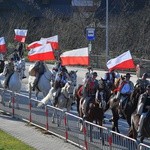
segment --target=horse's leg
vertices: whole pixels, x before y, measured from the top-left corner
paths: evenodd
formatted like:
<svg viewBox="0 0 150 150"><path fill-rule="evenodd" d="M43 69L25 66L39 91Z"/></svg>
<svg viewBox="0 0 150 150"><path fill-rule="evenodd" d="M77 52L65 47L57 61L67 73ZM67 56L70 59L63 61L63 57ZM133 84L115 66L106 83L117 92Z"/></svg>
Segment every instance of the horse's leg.
<svg viewBox="0 0 150 150"><path fill-rule="evenodd" d="M15 96L16 108L19 109L19 104L16 93Z"/></svg>
<svg viewBox="0 0 150 150"><path fill-rule="evenodd" d="M79 108L79 117L83 118L82 107L81 105ZM80 120L80 126L81 124L80 128L80 131L83 131L83 120Z"/></svg>
<svg viewBox="0 0 150 150"><path fill-rule="evenodd" d="M55 117L56 110L54 109L52 116L52 123L55 123L54 117Z"/></svg>
<svg viewBox="0 0 150 150"><path fill-rule="evenodd" d="M2 92L2 94L1 98L0 103L5 106L4 100L5 92L5 88Z"/></svg>
<svg viewBox="0 0 150 150"><path fill-rule="evenodd" d="M38 95L39 91L37 89L35 93L36 100L38 100Z"/></svg>
<svg viewBox="0 0 150 150"><path fill-rule="evenodd" d="M112 124L112 130L115 131L116 130L119 134L120 132L119 131L118 124L119 116L117 108L112 108L113 119Z"/></svg>
<svg viewBox="0 0 150 150"><path fill-rule="evenodd" d="M143 143L144 138L143 135L140 139L140 142Z"/></svg>

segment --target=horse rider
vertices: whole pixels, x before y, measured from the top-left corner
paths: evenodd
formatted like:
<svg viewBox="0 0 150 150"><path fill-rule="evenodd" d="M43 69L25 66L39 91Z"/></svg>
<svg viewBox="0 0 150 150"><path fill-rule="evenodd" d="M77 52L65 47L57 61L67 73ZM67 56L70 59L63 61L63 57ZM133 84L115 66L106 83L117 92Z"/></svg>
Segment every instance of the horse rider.
<svg viewBox="0 0 150 150"><path fill-rule="evenodd" d="M147 84L146 90L142 95L141 93L139 100L139 104L137 108L137 114L141 115L140 116L139 124L137 132L138 132L138 137L142 136L141 135L141 131L143 126L144 119L145 119L147 115L150 110L150 83L148 86Z"/></svg>
<svg viewBox="0 0 150 150"><path fill-rule="evenodd" d="M39 80L42 74L44 74L44 73L46 70L45 66L43 61L37 61L35 64L34 68L33 68L35 72L35 81L34 79L32 90L34 91L36 86L37 86Z"/></svg>
<svg viewBox="0 0 150 150"><path fill-rule="evenodd" d="M141 78L137 80L135 84L135 88L139 86L142 87L142 88L145 93L147 85L149 85L150 83L150 81L148 79L147 81L148 75L147 73L144 73Z"/></svg>
<svg viewBox="0 0 150 150"><path fill-rule="evenodd" d="M96 79L98 75L97 76L97 72L93 72L91 77L88 78L85 82L83 86L83 95L82 100L84 100L83 105L84 109L85 109L84 111L85 113L83 117L84 119L86 118L88 114L89 104L93 99L95 99L96 92L98 88L98 80Z"/></svg>
<svg viewBox="0 0 150 150"><path fill-rule="evenodd" d="M65 67L63 67L62 70L57 72L53 86L53 88L54 88L56 92L54 94L54 106L57 104L59 95L62 87L64 87L64 85L68 82L69 78L69 76Z"/></svg>
<svg viewBox="0 0 150 150"><path fill-rule="evenodd" d="M13 58L9 58L11 59L7 62L9 63L5 65L7 66L4 67L6 67L6 71L4 75L5 77L4 84L4 88L7 88L8 84L8 81L13 73L14 73L14 59Z"/></svg>
<svg viewBox="0 0 150 150"><path fill-rule="evenodd" d="M2 73L4 69L5 63L3 54L0 54L0 73Z"/></svg>
<svg viewBox="0 0 150 150"><path fill-rule="evenodd" d="M93 69L90 65L89 67L87 67L88 72L85 73L85 76L82 81L83 81L83 85L86 81L87 80L92 77Z"/></svg>
<svg viewBox="0 0 150 150"><path fill-rule="evenodd" d="M22 58L23 58L23 43L19 43L18 49L19 57Z"/></svg>
<svg viewBox="0 0 150 150"><path fill-rule="evenodd" d="M58 60L57 62L56 60L54 67L57 71L61 71L63 67L61 61L62 60Z"/></svg>
<svg viewBox="0 0 150 150"><path fill-rule="evenodd" d="M115 82L115 78L116 79L120 77L120 75L117 71L116 73L114 69L111 69L107 72L106 72L103 78L105 81L106 79L106 82L110 89L112 89Z"/></svg>
<svg viewBox="0 0 150 150"><path fill-rule="evenodd" d="M15 49L13 54L13 58L15 62L19 61L20 59L20 58L17 52L17 49Z"/></svg>
<svg viewBox="0 0 150 150"><path fill-rule="evenodd" d="M123 109L122 108L122 104L125 103L126 103L130 96L133 91L134 87L134 85L132 81L130 81L130 77L131 77L130 73L126 73L125 77L124 75L125 78L122 83L121 82L118 88L117 94L116 95L116 99L120 100L119 101L119 110Z"/></svg>

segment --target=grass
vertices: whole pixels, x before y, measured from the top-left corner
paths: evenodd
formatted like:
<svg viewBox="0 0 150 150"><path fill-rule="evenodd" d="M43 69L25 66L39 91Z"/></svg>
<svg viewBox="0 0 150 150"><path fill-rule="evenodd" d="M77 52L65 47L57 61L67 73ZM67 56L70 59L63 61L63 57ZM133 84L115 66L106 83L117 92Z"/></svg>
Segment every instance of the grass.
<svg viewBox="0 0 150 150"><path fill-rule="evenodd" d="M35 149L31 147L17 139L8 134L1 130L0 131L0 150L35 150Z"/></svg>

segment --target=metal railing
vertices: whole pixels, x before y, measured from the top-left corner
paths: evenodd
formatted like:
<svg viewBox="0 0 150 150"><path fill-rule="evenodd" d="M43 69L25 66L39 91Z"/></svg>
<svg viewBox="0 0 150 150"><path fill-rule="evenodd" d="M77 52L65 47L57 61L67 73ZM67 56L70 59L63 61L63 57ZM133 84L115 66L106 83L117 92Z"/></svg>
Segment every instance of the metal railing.
<svg viewBox="0 0 150 150"><path fill-rule="evenodd" d="M24 120L42 129L55 135L60 137L66 141L76 145L82 148L82 149L93 150L101 149L102 150L149 150L150 146L140 143L139 143L134 139L132 139L126 136L109 130L108 128L100 126L90 122L86 121L79 117L75 114L66 112L61 109L48 105L42 108L36 108L38 101L30 97L30 94L27 96L17 93L13 93L12 91L0 89L0 109L10 114L14 117L16 117ZM83 129L81 132L81 125L83 125Z"/></svg>

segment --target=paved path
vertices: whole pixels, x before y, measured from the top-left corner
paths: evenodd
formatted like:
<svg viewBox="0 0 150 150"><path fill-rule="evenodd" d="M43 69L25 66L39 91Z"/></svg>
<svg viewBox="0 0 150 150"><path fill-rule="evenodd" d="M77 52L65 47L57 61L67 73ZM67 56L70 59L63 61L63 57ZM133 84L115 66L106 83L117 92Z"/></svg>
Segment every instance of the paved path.
<svg viewBox="0 0 150 150"><path fill-rule="evenodd" d="M57 149L64 150L78 150L82 149L74 145L64 141L64 140L57 137L53 135L48 134L44 134L38 129L33 126L29 126L26 122L21 121L11 117L12 116L4 115L1 112L0 117L0 129L10 134L18 139L19 139L25 143L33 147L37 150L59 150Z"/></svg>

